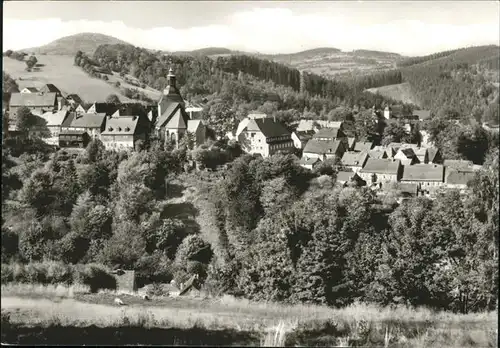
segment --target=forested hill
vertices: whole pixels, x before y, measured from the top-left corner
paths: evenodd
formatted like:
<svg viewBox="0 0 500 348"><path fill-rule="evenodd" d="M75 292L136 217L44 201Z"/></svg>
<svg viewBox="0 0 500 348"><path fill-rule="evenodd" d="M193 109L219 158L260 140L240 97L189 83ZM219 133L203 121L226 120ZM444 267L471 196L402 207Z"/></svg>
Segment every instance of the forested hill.
<svg viewBox="0 0 500 348"><path fill-rule="evenodd" d="M454 114L467 118L474 117L478 121L498 123L498 106L499 56L500 50L499 46L480 46L444 52L422 57L410 58L399 63L404 81L409 83L413 95L422 107L430 109L434 114L443 113Z"/></svg>

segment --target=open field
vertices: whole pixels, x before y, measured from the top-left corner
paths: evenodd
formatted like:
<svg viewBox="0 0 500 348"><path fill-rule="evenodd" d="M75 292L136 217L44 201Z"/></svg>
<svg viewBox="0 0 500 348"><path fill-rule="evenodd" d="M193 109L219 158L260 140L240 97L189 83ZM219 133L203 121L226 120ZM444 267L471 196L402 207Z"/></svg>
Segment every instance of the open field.
<svg viewBox="0 0 500 348"><path fill-rule="evenodd" d="M3 57L3 70L15 79L20 89L31 86L40 87L47 83L51 83L58 87L62 92L67 94L76 93L86 102L104 101L109 94L117 94L124 103L133 101L121 94L119 88L116 88L103 80L91 77L79 67L74 66L74 57L62 55L37 55L38 63L44 65L40 67L40 71L27 72L25 62L12 59L7 57ZM116 72L113 76L108 76L111 83L119 81L122 87L137 89L142 92L146 93L152 99L157 100L161 93L151 88L143 89L126 83Z"/></svg>
<svg viewBox="0 0 500 348"><path fill-rule="evenodd" d="M407 83L400 84L388 85L383 87L373 88L367 89L368 92L374 93L374 94L378 92L380 95L407 103L411 103L417 105L419 104L415 99L411 91L411 86Z"/></svg>
<svg viewBox="0 0 500 348"><path fill-rule="evenodd" d="M484 313L461 315L443 312L434 312L422 308L414 310L409 308L382 308L370 305L356 304L340 309L303 305L286 305L267 303L256 303L227 296L221 298L167 297L153 297L151 301L145 301L137 296L121 294L120 298L128 305L120 307L112 305L116 293L107 291L96 294L88 294L83 287L44 286L7 284L2 286L2 319L9 325L2 325L2 341L15 340L19 343L74 344L78 343L95 344L105 339L105 343L184 344L201 344L193 341L194 334L203 336L202 344L245 345L276 345L276 341L289 345L318 345L363 344L373 346L400 347L496 347L497 325L497 313ZM135 332L134 339L130 335L131 331Z"/></svg>

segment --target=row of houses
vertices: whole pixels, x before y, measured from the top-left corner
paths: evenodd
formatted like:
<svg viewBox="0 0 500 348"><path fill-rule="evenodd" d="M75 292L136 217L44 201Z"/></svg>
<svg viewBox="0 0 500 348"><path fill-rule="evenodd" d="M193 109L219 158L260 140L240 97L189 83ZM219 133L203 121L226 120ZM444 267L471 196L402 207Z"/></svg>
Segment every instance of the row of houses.
<svg viewBox="0 0 500 348"><path fill-rule="evenodd" d="M176 146L186 133L193 133L195 144L205 143L207 135L207 128L203 121L191 118L202 111L201 105L188 105L189 115L186 109L186 105L176 85L175 75L171 68L167 77L167 85L157 106L146 108L137 103L123 103L117 104L96 102L86 110L78 101L78 96L70 95L65 98L57 87L50 85L43 89L25 88L19 93L13 93L10 98L9 112L8 116L10 124L9 132L15 133L15 122L19 108L24 106L30 109L31 113L44 120L30 130L30 135L44 135L43 139L49 144L61 147L70 147L83 148L93 139L100 139L107 149L116 149L127 150L134 149L137 142L146 140L151 133L165 141L173 141Z"/></svg>

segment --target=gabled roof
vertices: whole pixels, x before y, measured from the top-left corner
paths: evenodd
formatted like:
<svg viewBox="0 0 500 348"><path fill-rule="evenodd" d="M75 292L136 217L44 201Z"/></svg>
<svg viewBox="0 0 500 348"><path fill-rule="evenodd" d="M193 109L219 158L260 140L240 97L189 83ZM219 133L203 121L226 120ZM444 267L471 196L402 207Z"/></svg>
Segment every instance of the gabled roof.
<svg viewBox="0 0 500 348"><path fill-rule="evenodd" d="M21 90L27 90L32 93L37 93L39 90L35 87L26 87Z"/></svg>
<svg viewBox="0 0 500 348"><path fill-rule="evenodd" d="M342 131L338 128L321 128L317 133L313 135L313 139L326 138L331 139L335 139L338 137L343 137L344 135Z"/></svg>
<svg viewBox="0 0 500 348"><path fill-rule="evenodd" d="M203 123L202 120L188 120L187 125L187 130L188 132L195 133L200 126L204 124Z"/></svg>
<svg viewBox="0 0 500 348"><path fill-rule="evenodd" d="M380 149L373 149L368 152L369 157L375 159L383 159L388 157L386 150Z"/></svg>
<svg viewBox="0 0 500 348"><path fill-rule="evenodd" d="M299 140L303 141L310 140L313 136L316 133L312 130L307 130L309 131L295 131L295 133Z"/></svg>
<svg viewBox="0 0 500 348"><path fill-rule="evenodd" d="M321 140L312 139L307 142L307 143L302 153L328 154L330 153L334 154L336 153L341 143L340 141L336 140L321 141Z"/></svg>
<svg viewBox="0 0 500 348"><path fill-rule="evenodd" d="M402 181L422 181L443 182L444 176L444 168L442 165L432 164L416 164L412 165L404 166L403 174L401 180Z"/></svg>
<svg viewBox="0 0 500 348"><path fill-rule="evenodd" d="M352 148L356 141L356 138L354 137L348 137L347 140L349 149L350 148Z"/></svg>
<svg viewBox="0 0 500 348"><path fill-rule="evenodd" d="M354 151L359 151L359 152L363 151L367 151L366 152L372 149L373 145L373 142L358 142L355 144Z"/></svg>
<svg viewBox="0 0 500 348"><path fill-rule="evenodd" d="M98 114L90 113L85 113L87 114L75 115L71 123L68 127L75 128L100 128L104 124L106 117L106 113L96 113Z"/></svg>
<svg viewBox="0 0 500 348"><path fill-rule="evenodd" d="M10 106L16 106L39 107L53 107L56 103L56 97L57 97L56 93L12 93L10 102Z"/></svg>
<svg viewBox="0 0 500 348"><path fill-rule="evenodd" d="M432 162L435 160L437 155L438 155L439 151L437 148L429 147L431 148L427 148L428 158L429 161Z"/></svg>
<svg viewBox="0 0 500 348"><path fill-rule="evenodd" d="M396 150L396 152L402 147L403 143L392 142L386 146L389 148L391 148Z"/></svg>
<svg viewBox="0 0 500 348"><path fill-rule="evenodd" d="M306 158L302 157L299 161L298 163L301 165L313 165L317 163L322 161L317 158Z"/></svg>
<svg viewBox="0 0 500 348"><path fill-rule="evenodd" d="M106 121L106 126L104 130L100 135L133 135L136 131L139 118L138 116L121 116L117 117L108 117Z"/></svg>
<svg viewBox="0 0 500 348"><path fill-rule="evenodd" d="M343 124L343 122L339 121L333 121L317 120L305 119L301 119L298 124L296 130L299 131L313 130L314 128L314 123L316 123L320 126L326 128L341 128Z"/></svg>
<svg viewBox="0 0 500 348"><path fill-rule="evenodd" d="M416 156L414 151L413 149L408 147L409 148L400 148L397 154L396 155L400 154L399 155L398 157L402 155L407 159L411 159Z"/></svg>
<svg viewBox="0 0 500 348"><path fill-rule="evenodd" d="M467 171L466 172L462 171L450 170L452 171L447 171L447 176L446 174L445 182L446 184L459 185L467 185L468 182L474 178L475 174L476 173Z"/></svg>
<svg viewBox="0 0 500 348"><path fill-rule="evenodd" d="M283 126L280 122L276 121L276 122L271 118L262 118L258 119L251 119L246 127L247 131L259 131L263 133L266 138L270 138L282 136L290 136L291 132Z"/></svg>
<svg viewBox="0 0 500 348"><path fill-rule="evenodd" d="M414 110L412 114L419 117L419 119L424 120L430 118L430 111L428 110Z"/></svg>
<svg viewBox="0 0 500 348"><path fill-rule="evenodd" d="M53 84L49 84L51 83L47 84L46 84L40 88L40 91L42 91L46 93L57 93L61 94L61 91Z"/></svg>
<svg viewBox="0 0 500 348"><path fill-rule="evenodd" d="M110 116L116 112L120 107L120 105L119 104L109 103L99 102L97 102L92 105L95 106L95 112L99 114L99 113L103 113L108 116Z"/></svg>
<svg viewBox="0 0 500 348"><path fill-rule="evenodd" d="M46 126L61 126L63 122L68 114L68 109L64 109L56 112L47 112L41 115L42 118L47 122Z"/></svg>
<svg viewBox="0 0 500 348"><path fill-rule="evenodd" d="M349 171L338 171L336 176L336 180L339 182L345 182L351 180L356 174L355 172Z"/></svg>
<svg viewBox="0 0 500 348"><path fill-rule="evenodd" d="M444 166L447 167L459 170L466 171L464 170L471 171L472 171L473 162L472 161L464 160L444 160L443 163Z"/></svg>
<svg viewBox="0 0 500 348"><path fill-rule="evenodd" d="M344 153L341 160L344 165L349 166L362 166L367 159L369 155L365 152L356 152L350 151Z"/></svg>
<svg viewBox="0 0 500 348"><path fill-rule="evenodd" d="M165 126L165 128L172 129L185 129L187 128L187 124L189 119L182 108L177 108L176 110L167 122Z"/></svg>
<svg viewBox="0 0 500 348"><path fill-rule="evenodd" d="M366 163L364 167L359 171L365 173L388 174L393 175L397 175L400 167L400 161L391 159L379 159L369 158Z"/></svg>

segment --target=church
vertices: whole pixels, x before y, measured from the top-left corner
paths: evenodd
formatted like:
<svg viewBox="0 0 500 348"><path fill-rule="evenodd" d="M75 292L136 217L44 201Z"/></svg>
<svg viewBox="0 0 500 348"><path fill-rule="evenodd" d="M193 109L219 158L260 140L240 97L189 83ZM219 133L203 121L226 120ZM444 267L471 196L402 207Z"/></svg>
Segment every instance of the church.
<svg viewBox="0 0 500 348"><path fill-rule="evenodd" d="M196 145L204 144L206 137L206 126L199 120L191 120L185 108L185 103L176 84L176 78L172 68L170 68L167 78L167 85L158 103L158 117L155 124L155 131L157 136L164 142L171 141L175 143L176 148L178 148L180 139L188 132L193 133Z"/></svg>

